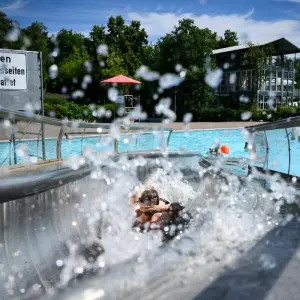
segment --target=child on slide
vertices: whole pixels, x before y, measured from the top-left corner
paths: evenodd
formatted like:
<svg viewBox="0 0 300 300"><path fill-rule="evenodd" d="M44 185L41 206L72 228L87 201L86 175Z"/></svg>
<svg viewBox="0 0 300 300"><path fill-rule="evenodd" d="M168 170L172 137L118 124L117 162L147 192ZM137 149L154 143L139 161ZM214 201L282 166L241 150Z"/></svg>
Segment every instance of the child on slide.
<svg viewBox="0 0 300 300"><path fill-rule="evenodd" d="M170 206L169 202L165 200L160 198L158 193L153 186L149 186L147 190L142 193L138 190L131 198L132 206L133 210L136 214L137 218L136 225L140 224L144 224L148 222L158 222L161 214L162 213L168 210Z"/></svg>
<svg viewBox="0 0 300 300"><path fill-rule="evenodd" d="M136 213L137 218L133 226L133 227L137 227L143 230L145 229L144 225L147 223L151 224L149 229L158 229L163 230L165 226L167 226L171 224L182 223L181 225L186 225L182 222L186 223L181 216L181 211L185 208L178 203L174 203L170 204L167 200L160 198L158 192L151 185L148 190L145 190L141 195L138 191L132 198L132 201L134 205L134 210Z"/></svg>

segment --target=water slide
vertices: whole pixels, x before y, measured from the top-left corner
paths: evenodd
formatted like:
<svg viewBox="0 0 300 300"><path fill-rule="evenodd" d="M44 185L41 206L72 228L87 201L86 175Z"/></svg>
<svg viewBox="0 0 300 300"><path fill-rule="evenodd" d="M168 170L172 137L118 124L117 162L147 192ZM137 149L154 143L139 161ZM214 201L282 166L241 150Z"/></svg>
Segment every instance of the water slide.
<svg viewBox="0 0 300 300"><path fill-rule="evenodd" d="M252 177L242 177L213 164L197 153L169 153L168 157L158 153L143 152L127 155L116 155L102 160L102 165L86 164L75 170L56 162L46 164L38 169L17 169L8 174L4 174L0 182L1 211L0 268L0 299L138 299L146 297L150 299L299 299L299 224L292 214L282 215L279 208L283 203L276 196L280 190L284 190L286 200L292 203L295 196L295 189L279 178L276 179L277 191L267 189L259 174ZM157 233L149 234L132 233L131 228L132 215L127 200L132 188L140 183L153 184L168 200L184 202L194 218L189 229L169 244L162 244Z"/></svg>

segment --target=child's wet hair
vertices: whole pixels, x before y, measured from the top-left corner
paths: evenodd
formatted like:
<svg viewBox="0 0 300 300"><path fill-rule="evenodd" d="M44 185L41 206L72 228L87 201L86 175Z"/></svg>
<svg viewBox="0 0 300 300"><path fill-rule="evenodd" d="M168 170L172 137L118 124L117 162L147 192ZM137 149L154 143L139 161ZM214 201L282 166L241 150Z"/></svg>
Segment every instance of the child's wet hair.
<svg viewBox="0 0 300 300"><path fill-rule="evenodd" d="M146 205L150 205L150 206L154 205L158 205L159 203L159 196L158 192L154 189L149 189L151 190L145 190L142 194L139 200L142 203Z"/></svg>

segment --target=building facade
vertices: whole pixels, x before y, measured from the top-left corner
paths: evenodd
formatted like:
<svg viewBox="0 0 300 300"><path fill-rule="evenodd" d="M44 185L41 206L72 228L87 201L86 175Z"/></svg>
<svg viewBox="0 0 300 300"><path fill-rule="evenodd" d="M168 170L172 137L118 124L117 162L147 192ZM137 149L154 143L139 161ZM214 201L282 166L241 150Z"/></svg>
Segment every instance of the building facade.
<svg viewBox="0 0 300 300"><path fill-rule="evenodd" d="M276 107L279 105L293 105L294 100L295 74L294 62L290 56L300 52L300 49L284 38L255 45L243 45L214 50L212 55L215 59L217 67L223 68L223 76L220 84L214 91L215 102L219 104L223 103L238 106L244 102L256 101L259 108L264 109L271 107ZM256 54L261 57L254 62Z"/></svg>

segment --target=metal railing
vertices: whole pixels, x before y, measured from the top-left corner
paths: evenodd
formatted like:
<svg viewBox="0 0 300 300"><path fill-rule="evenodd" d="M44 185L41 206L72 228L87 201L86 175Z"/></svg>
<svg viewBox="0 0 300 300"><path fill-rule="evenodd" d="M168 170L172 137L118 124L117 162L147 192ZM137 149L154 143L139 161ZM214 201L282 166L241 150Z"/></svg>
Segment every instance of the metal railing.
<svg viewBox="0 0 300 300"><path fill-rule="evenodd" d="M0 134L0 139L5 142L9 142L9 149L7 157L9 161L9 165L17 164L16 145L20 142L24 140L24 136L31 137L31 140L37 141L37 155L38 159L45 161L47 160L46 149L46 141L48 137L56 139L56 160L62 160L62 143L64 135L67 139L71 135L77 135L77 137L81 137L81 149L84 136L110 136L111 123L92 123L76 121L62 120L34 114L29 114L24 112L7 110L8 109L0 109L0 117L3 121L2 125L2 129L8 128L10 132ZM121 119L115 123L120 129L120 133L133 133L138 132L142 134L159 130L168 132L168 135L166 139L166 145L169 146L170 138L173 130L172 129L159 126L148 126L129 124L122 124ZM115 138L113 142L114 152L119 154L119 141ZM45 133L46 126L52 127L51 133ZM39 151L40 141L42 145L42 156L38 155ZM20 123L25 122L25 127L21 128ZM0 166L4 163L0 161ZM9 121L9 124L4 124ZM0 151L1 149L1 142L0 144ZM37 125L40 125L39 129Z"/></svg>
<svg viewBox="0 0 300 300"><path fill-rule="evenodd" d="M269 170L297 177L300 177L300 116L297 116L273 122L253 126L245 127L245 128L250 134L252 140L255 148L259 143L259 146L262 151L265 158L263 165L263 170ZM257 137L261 137L258 143Z"/></svg>

